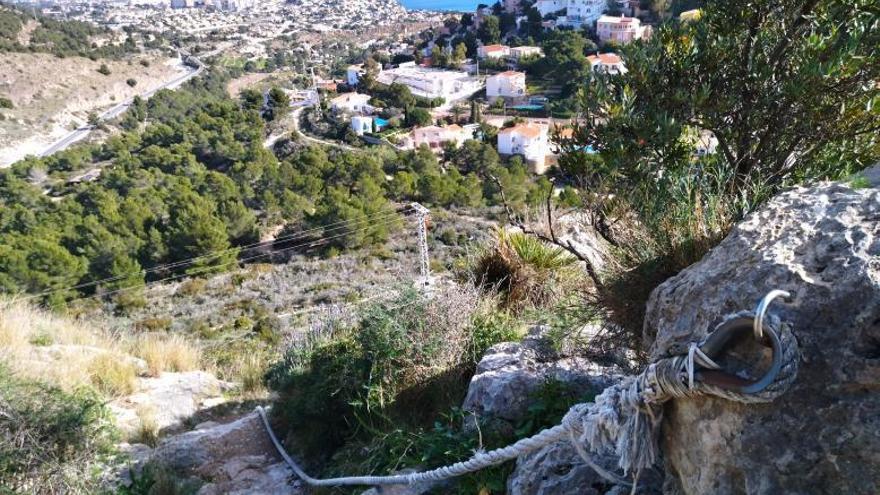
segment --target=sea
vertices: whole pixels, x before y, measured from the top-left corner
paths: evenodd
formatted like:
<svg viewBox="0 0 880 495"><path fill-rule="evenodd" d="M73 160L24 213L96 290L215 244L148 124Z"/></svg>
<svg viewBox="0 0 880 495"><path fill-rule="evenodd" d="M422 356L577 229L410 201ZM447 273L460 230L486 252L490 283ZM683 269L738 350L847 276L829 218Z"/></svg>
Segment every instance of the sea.
<svg viewBox="0 0 880 495"><path fill-rule="evenodd" d="M399 0L402 5L408 9L417 10L452 11L473 12L480 3L488 4L493 3L486 0Z"/></svg>

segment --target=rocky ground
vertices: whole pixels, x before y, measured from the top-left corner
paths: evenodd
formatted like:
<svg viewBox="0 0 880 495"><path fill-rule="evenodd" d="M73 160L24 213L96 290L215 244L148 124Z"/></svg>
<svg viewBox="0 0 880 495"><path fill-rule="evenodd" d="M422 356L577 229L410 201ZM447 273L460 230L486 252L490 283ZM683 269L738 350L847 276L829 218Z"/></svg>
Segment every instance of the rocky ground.
<svg viewBox="0 0 880 495"><path fill-rule="evenodd" d="M656 288L647 307L645 333L653 358L680 352L685 344L708 333L724 314L753 306L768 290L783 289L794 295L789 303L774 304L772 311L790 326L798 341L801 359L797 378L789 392L767 405L746 405L709 397L678 401L668 408L662 443L667 474L666 493L878 493L880 487L880 285L880 167L865 172L865 180L854 183L829 183L795 189L781 194L739 224L729 236L705 258ZM752 352L743 356L750 361L762 357Z"/></svg>

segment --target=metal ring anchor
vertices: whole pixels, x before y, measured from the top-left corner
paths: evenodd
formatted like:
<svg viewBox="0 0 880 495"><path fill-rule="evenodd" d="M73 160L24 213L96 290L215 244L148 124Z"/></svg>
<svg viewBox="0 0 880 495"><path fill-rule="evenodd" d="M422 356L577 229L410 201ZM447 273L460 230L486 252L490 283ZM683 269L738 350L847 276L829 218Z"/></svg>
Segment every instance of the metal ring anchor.
<svg viewBox="0 0 880 495"><path fill-rule="evenodd" d="M772 384L782 368L782 360L783 352L779 334L772 326L768 326L765 338L759 339L760 344L771 349L772 355L770 366L764 374L757 378L745 378L721 369L701 369L695 373L695 379L710 385L744 394L754 394L762 391ZM719 357L728 347L747 338L752 332L753 317L739 317L725 322L713 331L700 346L701 350L712 359Z"/></svg>
<svg viewBox="0 0 880 495"><path fill-rule="evenodd" d="M755 311L755 316L753 326L754 336L758 341L762 341L764 333L763 330L765 315L769 306L775 298L782 296L786 300L790 300L791 296L789 292L782 290L772 290L765 295L758 305Z"/></svg>

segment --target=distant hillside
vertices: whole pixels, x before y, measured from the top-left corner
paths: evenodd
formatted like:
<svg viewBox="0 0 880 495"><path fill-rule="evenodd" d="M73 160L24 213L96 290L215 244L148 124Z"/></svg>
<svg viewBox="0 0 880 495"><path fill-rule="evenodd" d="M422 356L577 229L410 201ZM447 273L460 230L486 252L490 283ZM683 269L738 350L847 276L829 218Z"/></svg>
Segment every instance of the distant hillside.
<svg viewBox="0 0 880 495"><path fill-rule="evenodd" d="M101 28L85 22L69 20L58 20L30 12L9 4L0 4L0 52L46 52L61 57L78 55L93 58L118 58L127 53L137 51L137 47L131 36L122 36L106 28Z"/></svg>

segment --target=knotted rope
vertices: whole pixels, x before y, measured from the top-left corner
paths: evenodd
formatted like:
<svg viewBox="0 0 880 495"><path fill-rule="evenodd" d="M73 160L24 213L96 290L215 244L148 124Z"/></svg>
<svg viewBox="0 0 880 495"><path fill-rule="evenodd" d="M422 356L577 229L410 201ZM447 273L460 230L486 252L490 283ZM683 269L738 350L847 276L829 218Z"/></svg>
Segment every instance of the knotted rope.
<svg viewBox="0 0 880 495"><path fill-rule="evenodd" d="M636 486L639 472L656 464L659 456L658 434L663 414L662 404L672 399L711 396L748 404L768 403L787 391L796 378L798 363L798 352L796 339L788 326L779 325L778 319L772 318L770 324L777 329L782 351L782 367L770 385L756 393L742 393L697 380L694 375L698 368L717 370L721 367L699 348L707 340L690 344L687 354L660 359L650 364L641 374L627 377L603 391L593 402L574 405L563 418L560 424L499 449L477 452L468 460L428 471L386 476L364 476L317 479L310 476L289 456L272 430L263 407L257 408L268 434L287 464L307 485L318 486L419 484L440 481L470 473L509 461L561 440L568 439L587 464L612 483ZM614 456L618 458L618 467L626 474L634 474L636 482L632 483L596 464L592 458L593 454ZM748 311L729 316L726 320L755 316Z"/></svg>

